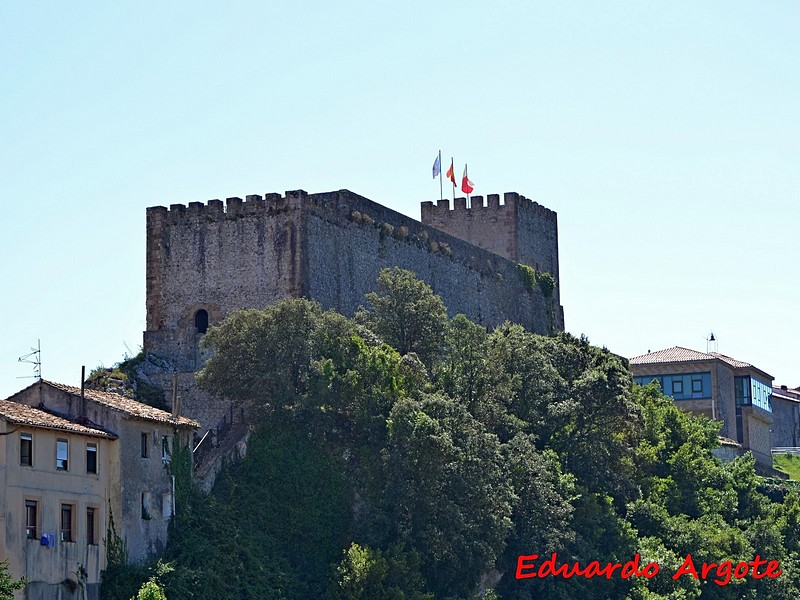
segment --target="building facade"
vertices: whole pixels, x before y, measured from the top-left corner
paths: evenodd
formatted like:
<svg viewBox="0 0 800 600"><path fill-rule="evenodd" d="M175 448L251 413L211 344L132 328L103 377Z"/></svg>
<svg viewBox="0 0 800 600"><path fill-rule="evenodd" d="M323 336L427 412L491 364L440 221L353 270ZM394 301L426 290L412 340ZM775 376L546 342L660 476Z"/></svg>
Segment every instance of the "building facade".
<svg viewBox="0 0 800 600"><path fill-rule="evenodd" d="M777 448L797 448L800 444L800 389L792 389L785 385L773 386L772 393L772 405L774 417L772 431L772 447Z"/></svg>
<svg viewBox="0 0 800 600"><path fill-rule="evenodd" d="M0 475L3 481L1 495L0 548L14 575L28 578L25 599L78 598L82 585L90 598L97 597L100 573L106 566L105 540L113 517L117 534L126 544L129 560L139 563L162 553L167 541L167 527L174 510L173 481L167 466L175 443L188 444L196 423L116 394L40 381L0 402L0 422L4 428L0 443Z"/></svg>
<svg viewBox="0 0 800 600"><path fill-rule="evenodd" d="M98 428L79 424L38 409L14 402L0 401L0 421L4 430L0 445L0 477L2 484L0 495L0 555L9 560L12 574L29 577L28 597L52 597L52 585L67 580L77 583L83 569L87 583L95 585L105 564L101 543L110 500L113 447L117 440L116 435Z"/></svg>
<svg viewBox="0 0 800 600"><path fill-rule="evenodd" d="M630 365L636 382L645 385L654 380L658 381L664 393L672 397L678 406L687 411L721 421L721 436L734 440L740 444L743 450L752 452L761 471L767 471L772 468L771 447L771 431L774 419L772 405L772 376L748 363L715 352L705 353L677 346L631 358Z"/></svg>

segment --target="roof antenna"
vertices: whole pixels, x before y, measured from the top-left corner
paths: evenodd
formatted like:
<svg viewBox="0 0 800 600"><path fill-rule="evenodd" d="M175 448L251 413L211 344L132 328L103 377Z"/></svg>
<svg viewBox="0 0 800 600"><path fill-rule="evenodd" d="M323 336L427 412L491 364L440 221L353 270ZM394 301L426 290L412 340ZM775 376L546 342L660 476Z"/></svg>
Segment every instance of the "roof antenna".
<svg viewBox="0 0 800 600"><path fill-rule="evenodd" d="M17 377L18 379L29 378L33 378L41 380L41 359L40 340L37 340L37 348L31 348L31 352L18 358L18 362L21 362L33 364L33 371L35 373L31 376Z"/></svg>
<svg viewBox="0 0 800 600"><path fill-rule="evenodd" d="M80 410L80 419L84 419L86 415L85 392L85 365L82 365L81 369L81 373Z"/></svg>
<svg viewBox="0 0 800 600"><path fill-rule="evenodd" d="M716 337L712 331L706 340L707 342L707 353L710 353L712 347L714 352L718 352L718 345Z"/></svg>

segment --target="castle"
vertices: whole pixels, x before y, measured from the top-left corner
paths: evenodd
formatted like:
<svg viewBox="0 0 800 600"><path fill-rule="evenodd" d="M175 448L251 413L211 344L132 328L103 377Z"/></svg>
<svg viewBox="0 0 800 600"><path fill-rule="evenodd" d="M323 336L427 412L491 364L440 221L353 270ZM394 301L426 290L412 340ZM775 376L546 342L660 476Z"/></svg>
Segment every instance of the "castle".
<svg viewBox="0 0 800 600"><path fill-rule="evenodd" d="M465 198L422 203L422 223L346 190L317 194L300 191L234 198L147 209L147 327L144 333L144 360L136 362L145 383L154 383L169 393L170 413L109 390L81 389L46 381L37 382L0 403L0 469L2 473L0 557L9 556L13 571L27 576L26 598L74 597L70 589L83 585L90 599L98 596L100 574L107 564L107 542L102 538L113 516L133 562L141 562L163 552L170 521L175 514L174 481L167 467L174 447L191 444L194 475L202 487L208 489L225 457L244 452L250 431L242 408L235 420L231 401L210 396L195 384L194 375L208 356L199 343L207 329L238 309L260 308L283 298L306 297L348 315L355 314L385 266L412 270L441 296L452 315L462 313L486 327L512 321L540 334L563 330L563 310L559 302L557 214L515 193L487 197L473 196L469 209Z"/></svg>
<svg viewBox="0 0 800 600"><path fill-rule="evenodd" d="M194 386L193 374L207 359L198 344L204 332L237 309L258 308L287 297L306 297L351 316L364 301L365 294L374 289L380 269L395 266L413 271L439 294L452 314L463 313L477 323L492 327L508 320L542 334L563 330L563 310L560 304L557 220L556 213L516 193L506 193L501 204L499 195L472 196L469 209L465 198L456 198L451 209L449 200L421 203L422 221L417 221L347 190L313 194L299 190L278 194L254 195L209 201L147 208L146 298L147 326L144 336L144 352L163 358L178 374L183 413L210 427L226 412L224 404L209 398ZM550 294L525 279L520 264L552 276L556 286ZM167 390L173 383L166 371L159 382Z"/></svg>

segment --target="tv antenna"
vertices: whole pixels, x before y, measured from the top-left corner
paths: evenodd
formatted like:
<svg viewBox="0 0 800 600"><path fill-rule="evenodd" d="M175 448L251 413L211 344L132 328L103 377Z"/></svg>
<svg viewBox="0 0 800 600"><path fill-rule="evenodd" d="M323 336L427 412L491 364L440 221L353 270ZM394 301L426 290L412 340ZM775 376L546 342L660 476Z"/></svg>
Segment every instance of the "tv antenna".
<svg viewBox="0 0 800 600"><path fill-rule="evenodd" d="M31 352L18 358L18 362L33 364L33 370L34 374L30 376L17 377L18 379L33 378L41 380L41 357L40 340L37 340L37 348L31 348Z"/></svg>

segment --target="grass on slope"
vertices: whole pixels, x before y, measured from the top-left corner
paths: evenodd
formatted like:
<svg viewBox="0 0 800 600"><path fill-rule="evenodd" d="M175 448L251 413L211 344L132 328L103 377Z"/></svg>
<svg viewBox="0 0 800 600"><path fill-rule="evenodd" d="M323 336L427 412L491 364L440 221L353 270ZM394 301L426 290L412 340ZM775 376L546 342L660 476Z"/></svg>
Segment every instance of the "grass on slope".
<svg viewBox="0 0 800 600"><path fill-rule="evenodd" d="M800 456L792 454L777 454L773 456L773 467L777 470L788 474L791 480L800 481Z"/></svg>

